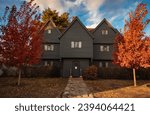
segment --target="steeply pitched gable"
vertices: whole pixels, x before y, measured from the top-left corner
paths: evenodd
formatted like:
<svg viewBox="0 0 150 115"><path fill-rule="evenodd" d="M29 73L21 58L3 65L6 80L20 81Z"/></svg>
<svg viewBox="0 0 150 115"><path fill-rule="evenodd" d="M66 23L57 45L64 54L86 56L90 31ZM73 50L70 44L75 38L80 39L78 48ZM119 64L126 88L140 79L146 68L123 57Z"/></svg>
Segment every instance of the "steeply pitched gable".
<svg viewBox="0 0 150 115"><path fill-rule="evenodd" d="M59 38L60 38L60 57L63 58L92 58L93 56L93 37L89 31L87 29L81 22L77 17L75 17L71 24L69 26L63 33ZM80 42L80 47L76 44L79 44Z"/></svg>
<svg viewBox="0 0 150 115"><path fill-rule="evenodd" d="M92 33L93 33L104 23L106 23L108 26L110 28L116 33L120 32L116 29L104 18L98 25L94 30Z"/></svg>
<svg viewBox="0 0 150 115"><path fill-rule="evenodd" d="M94 37L94 39L93 43L106 43L109 44L107 43L112 44L114 43L114 40L117 34L119 33L117 29L116 29L104 18L93 31L92 33ZM103 30L107 30L107 35L103 34L102 35Z"/></svg>
<svg viewBox="0 0 150 115"><path fill-rule="evenodd" d="M74 17L74 19L68 27L61 35L60 37L59 35L60 40L64 34L73 26L76 21L81 25L81 26L87 33L91 38L95 38L93 36L84 25L80 20L78 17Z"/></svg>
<svg viewBox="0 0 150 115"><path fill-rule="evenodd" d="M47 26L44 33L44 43L59 43L59 39L58 38L61 34L61 33L55 24L52 19L50 19L47 24ZM49 29L51 32L52 33L48 33Z"/></svg>
<svg viewBox="0 0 150 115"><path fill-rule="evenodd" d="M56 26L52 19L50 19L47 24L46 30L48 29L52 29L57 27Z"/></svg>

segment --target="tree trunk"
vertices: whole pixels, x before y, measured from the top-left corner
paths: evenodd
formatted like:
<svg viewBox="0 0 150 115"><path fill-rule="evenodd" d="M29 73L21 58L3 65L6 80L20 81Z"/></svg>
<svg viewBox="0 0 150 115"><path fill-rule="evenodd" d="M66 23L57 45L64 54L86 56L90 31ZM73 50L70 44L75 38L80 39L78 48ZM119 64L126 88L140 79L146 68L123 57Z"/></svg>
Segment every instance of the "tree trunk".
<svg viewBox="0 0 150 115"><path fill-rule="evenodd" d="M133 76L134 82L134 86L136 86L136 72L134 67L133 70Z"/></svg>
<svg viewBox="0 0 150 115"><path fill-rule="evenodd" d="M19 71L18 76L19 74L18 79L18 87L20 85L21 75L21 69L19 69Z"/></svg>

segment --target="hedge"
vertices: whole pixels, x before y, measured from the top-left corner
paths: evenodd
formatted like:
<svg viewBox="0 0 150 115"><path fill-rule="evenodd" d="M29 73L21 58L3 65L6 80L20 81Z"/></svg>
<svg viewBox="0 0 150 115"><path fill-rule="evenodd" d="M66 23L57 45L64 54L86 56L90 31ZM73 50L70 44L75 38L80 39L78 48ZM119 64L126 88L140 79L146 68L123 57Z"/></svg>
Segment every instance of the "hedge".
<svg viewBox="0 0 150 115"><path fill-rule="evenodd" d="M98 77L104 79L133 79L133 76L132 69L122 68L98 68ZM136 73L137 79L144 79L142 80L146 79L150 79L150 68L147 69L141 68L137 70L136 69Z"/></svg>

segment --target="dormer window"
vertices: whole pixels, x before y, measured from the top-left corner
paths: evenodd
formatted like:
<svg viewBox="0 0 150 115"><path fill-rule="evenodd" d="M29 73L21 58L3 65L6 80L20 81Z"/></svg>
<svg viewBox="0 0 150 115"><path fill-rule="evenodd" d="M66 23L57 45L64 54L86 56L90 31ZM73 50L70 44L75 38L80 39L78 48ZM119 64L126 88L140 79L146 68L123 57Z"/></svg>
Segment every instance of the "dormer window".
<svg viewBox="0 0 150 115"><path fill-rule="evenodd" d="M102 31L102 35L108 35L108 30L104 29Z"/></svg>
<svg viewBox="0 0 150 115"><path fill-rule="evenodd" d="M51 30L48 30L48 34L51 34Z"/></svg>

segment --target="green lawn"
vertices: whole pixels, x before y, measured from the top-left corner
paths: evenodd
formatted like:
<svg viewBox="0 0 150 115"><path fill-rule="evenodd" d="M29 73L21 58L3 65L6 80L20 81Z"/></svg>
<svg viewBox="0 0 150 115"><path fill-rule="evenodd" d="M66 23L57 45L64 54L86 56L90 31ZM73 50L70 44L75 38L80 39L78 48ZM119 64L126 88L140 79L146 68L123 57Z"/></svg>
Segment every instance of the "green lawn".
<svg viewBox="0 0 150 115"><path fill-rule="evenodd" d="M17 76L16 78L12 77L5 77L1 78L0 79L0 96L1 98L5 97L6 98L17 98L15 97L22 98L51 98L60 97L60 95L64 90L67 84L68 80L67 78L41 78L37 77L33 78L22 78L21 81L21 85L19 86L15 85L17 84Z"/></svg>

